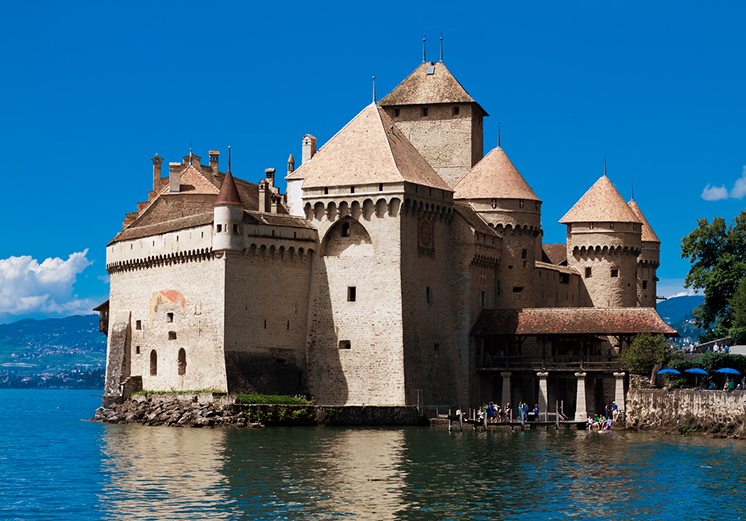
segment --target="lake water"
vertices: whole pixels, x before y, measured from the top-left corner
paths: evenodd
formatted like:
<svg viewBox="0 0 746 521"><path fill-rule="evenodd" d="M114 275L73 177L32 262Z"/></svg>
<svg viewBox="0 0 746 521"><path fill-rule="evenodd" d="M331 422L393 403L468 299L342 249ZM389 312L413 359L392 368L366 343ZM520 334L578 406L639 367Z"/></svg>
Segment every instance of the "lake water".
<svg viewBox="0 0 746 521"><path fill-rule="evenodd" d="M289 429L221 430L94 424L83 420L91 416L101 399L88 391L0 390L2 401L0 467L0 519L336 519L343 517L362 519L643 519L648 520L743 519L746 515L746 441L658 436L618 432L607 434L561 431L464 433L426 428L382 429L302 428Z"/></svg>

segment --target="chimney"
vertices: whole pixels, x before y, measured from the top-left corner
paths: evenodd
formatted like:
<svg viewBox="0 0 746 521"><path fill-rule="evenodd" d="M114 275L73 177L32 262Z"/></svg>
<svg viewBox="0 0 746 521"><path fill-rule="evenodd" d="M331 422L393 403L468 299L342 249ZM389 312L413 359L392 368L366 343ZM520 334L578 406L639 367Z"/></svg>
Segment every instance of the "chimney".
<svg viewBox="0 0 746 521"><path fill-rule="evenodd" d="M274 195L271 198L271 207L270 209L271 213L276 214L278 213L278 197Z"/></svg>
<svg viewBox="0 0 746 521"><path fill-rule="evenodd" d="M310 134L306 134L302 140L302 164L304 164L311 159L315 155L316 151L316 138Z"/></svg>
<svg viewBox="0 0 746 521"><path fill-rule="evenodd" d="M287 173L288 175L294 172L295 166L295 161L292 153L290 153L287 163Z"/></svg>
<svg viewBox="0 0 746 521"><path fill-rule="evenodd" d="M161 177L161 168L163 160L160 156L156 153L152 159L153 167L153 191L157 191L159 188L159 184Z"/></svg>
<svg viewBox="0 0 746 521"><path fill-rule="evenodd" d="M169 192L174 193L180 192L180 179L181 169L183 165L178 162L169 162Z"/></svg>
<svg viewBox="0 0 746 521"><path fill-rule="evenodd" d="M264 179L259 182L258 211L262 213L267 213L270 209L269 200L273 192L268 188L268 183L266 179Z"/></svg>
<svg viewBox="0 0 746 521"><path fill-rule="evenodd" d="M265 171L265 177L268 183L269 183L269 187L274 187L275 169L273 168L266 168Z"/></svg>
<svg viewBox="0 0 746 521"><path fill-rule="evenodd" d="M213 174L218 173L219 162L219 158L220 152L217 150L209 150L209 165Z"/></svg>

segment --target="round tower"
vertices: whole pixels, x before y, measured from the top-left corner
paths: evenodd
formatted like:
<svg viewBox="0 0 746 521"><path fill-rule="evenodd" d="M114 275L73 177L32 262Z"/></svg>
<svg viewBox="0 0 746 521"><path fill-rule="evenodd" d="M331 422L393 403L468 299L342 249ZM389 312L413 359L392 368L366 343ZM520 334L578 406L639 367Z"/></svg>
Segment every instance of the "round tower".
<svg viewBox="0 0 746 521"><path fill-rule="evenodd" d="M638 306L643 307L655 307L657 302L657 269L660 263L660 240L652 228L642 212L636 201L633 199L627 203L640 220L642 224L641 241L641 252L637 260L637 292Z"/></svg>
<svg viewBox="0 0 746 521"><path fill-rule="evenodd" d="M230 250L241 251L241 242L243 207L233 176L229 170L224 179L214 205L213 240L213 251Z"/></svg>
<svg viewBox="0 0 746 521"><path fill-rule="evenodd" d="M623 199L605 173L581 198L559 222L567 225L567 252L568 266L575 268L580 275L586 290L586 305L602 308L637 307L637 271L638 257L641 252L641 221Z"/></svg>
<svg viewBox="0 0 746 521"><path fill-rule="evenodd" d="M503 236L501 257L497 276L496 307L501 308L533 307L533 287L535 262L540 248L541 226L541 201L522 176L502 148L498 146L491 151L456 184L454 198L467 201L487 223Z"/></svg>

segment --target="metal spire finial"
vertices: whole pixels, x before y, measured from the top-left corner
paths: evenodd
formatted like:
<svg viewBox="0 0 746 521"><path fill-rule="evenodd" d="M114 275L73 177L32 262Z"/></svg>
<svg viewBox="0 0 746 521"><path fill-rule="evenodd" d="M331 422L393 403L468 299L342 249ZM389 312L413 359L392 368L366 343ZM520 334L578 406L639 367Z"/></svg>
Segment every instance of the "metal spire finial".
<svg viewBox="0 0 746 521"><path fill-rule="evenodd" d="M190 141L189 148L189 165L192 165L192 159L193 155L192 150L192 141Z"/></svg>
<svg viewBox="0 0 746 521"><path fill-rule="evenodd" d="M374 104L377 103L376 88L376 77L374 74L372 77L372 100Z"/></svg>
<svg viewBox="0 0 746 521"><path fill-rule="evenodd" d="M501 122L498 122L497 142L498 147L501 147Z"/></svg>
<svg viewBox="0 0 746 521"><path fill-rule="evenodd" d="M440 63L443 63L443 35L441 32L440 37Z"/></svg>
<svg viewBox="0 0 746 521"><path fill-rule="evenodd" d="M607 175L607 164L606 153L604 153L603 174L605 178Z"/></svg>
<svg viewBox="0 0 746 521"><path fill-rule="evenodd" d="M634 200L634 182L635 181L631 180L631 200Z"/></svg>
<svg viewBox="0 0 746 521"><path fill-rule="evenodd" d="M422 47L422 51L423 53L422 58L422 62L425 63L427 61L426 56L426 36L423 32Z"/></svg>
<svg viewBox="0 0 746 521"><path fill-rule="evenodd" d="M227 172L230 173L231 173L231 145L228 145L228 167Z"/></svg>

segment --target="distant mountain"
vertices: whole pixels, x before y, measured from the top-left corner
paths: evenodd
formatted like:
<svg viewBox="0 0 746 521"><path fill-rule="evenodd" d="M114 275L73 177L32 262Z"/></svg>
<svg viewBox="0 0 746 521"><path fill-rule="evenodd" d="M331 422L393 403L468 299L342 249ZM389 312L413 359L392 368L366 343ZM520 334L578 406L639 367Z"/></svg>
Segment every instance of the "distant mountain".
<svg viewBox="0 0 746 521"><path fill-rule="evenodd" d="M699 336L705 332L694 324L693 314L693 310L704 302L704 297L699 295L693 296L685 296L672 298L662 301L657 304L657 310L662 319L670 326L678 331L681 337L674 341L679 345L697 344Z"/></svg>
<svg viewBox="0 0 746 521"><path fill-rule="evenodd" d="M54 319L35 320L27 319L7 324L0 325L0 387L44 387L67 388L102 388L106 346L106 338L98 329L98 318L95 314Z"/></svg>

